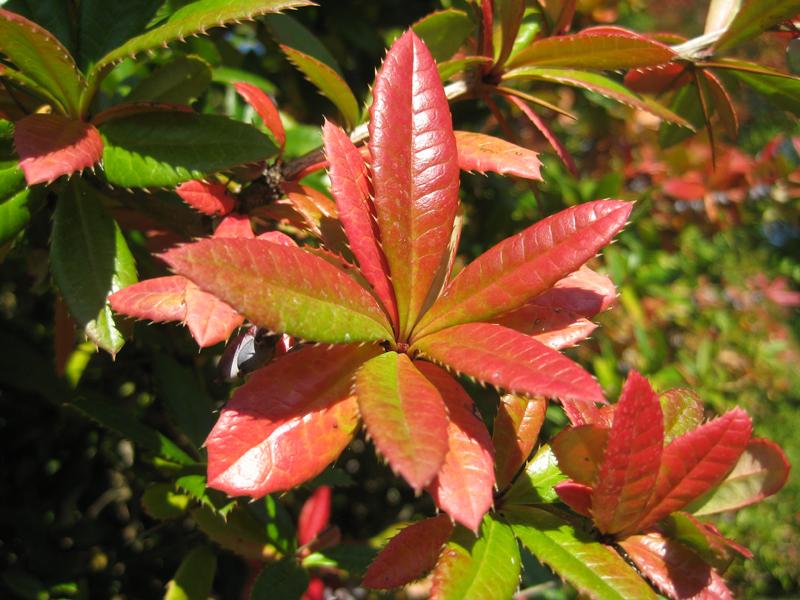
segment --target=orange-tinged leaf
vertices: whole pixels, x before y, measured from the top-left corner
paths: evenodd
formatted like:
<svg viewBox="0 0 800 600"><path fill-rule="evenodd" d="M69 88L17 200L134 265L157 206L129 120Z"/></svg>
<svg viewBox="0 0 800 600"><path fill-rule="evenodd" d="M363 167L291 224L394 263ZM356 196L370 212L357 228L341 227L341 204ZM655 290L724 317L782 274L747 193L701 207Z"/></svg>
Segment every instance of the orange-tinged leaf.
<svg viewBox="0 0 800 600"><path fill-rule="evenodd" d="M238 82L233 85L235 89L256 112L273 135L281 149L285 148L286 138L286 134L280 116L278 109L268 95L259 88L251 84L244 82Z"/></svg>
<svg viewBox="0 0 800 600"><path fill-rule="evenodd" d="M484 134L464 131L455 131L459 166L462 170L475 171L482 173L491 172L514 175L525 179L542 180L540 171L541 163L536 152L498 138Z"/></svg>
<svg viewBox="0 0 800 600"><path fill-rule="evenodd" d="M374 203L381 240L389 267L398 307L401 340L406 340L424 305L442 258L447 252L458 204L459 166L449 107L434 61L424 43L410 30L396 41L387 55L375 82L370 124L370 148L375 196Z"/></svg>
<svg viewBox="0 0 800 600"><path fill-rule="evenodd" d="M325 260L296 247L286 246L259 239L209 239L170 250L161 256L177 273L192 279L199 287L226 302L257 325L274 331L324 343L345 343L378 341L392 338L391 327L384 313L372 295L345 273Z"/></svg>
<svg viewBox="0 0 800 600"><path fill-rule="evenodd" d="M419 491L432 481L443 465L448 449L448 425L447 410L440 392L416 367L407 355L388 352L365 363L357 372L355 390L359 408L367 431L379 452L387 459L393 470L402 475L415 490Z"/></svg>
<svg viewBox="0 0 800 600"><path fill-rule="evenodd" d="M588 424L562 430L551 442L552 449L558 460L559 469L576 482L588 485L594 485L597 480L598 468L602 461L608 441L609 433L608 429L592 424Z"/></svg>
<svg viewBox="0 0 800 600"><path fill-rule="evenodd" d="M365 160L345 132L327 120L323 128L323 138L326 156L330 164L329 171L332 192L336 201L337 211L354 256L358 261L362 273L374 290L386 310L395 329L398 328L397 307L393 288L388 276L388 266L379 240L372 201L369 173Z"/></svg>
<svg viewBox="0 0 800 600"><path fill-rule="evenodd" d="M471 398L456 380L445 371L433 364L417 361L414 365L439 391L447 409L449 422L447 428L448 450L440 471L426 488L440 509L447 513L457 522L477 532L483 517L492 505L495 480L493 468L493 448L491 438L482 420L476 415L477 411Z"/></svg>
<svg viewBox="0 0 800 600"><path fill-rule="evenodd" d="M321 347L306 347L282 356L254 373L233 395L206 441L208 452L208 485L232 495L248 495L256 498L275 491L287 490L316 476L336 458L352 439L358 424L358 410L356 400L350 393L355 370L380 350L374 347L335 346L331 348Z"/></svg>
<svg viewBox="0 0 800 600"><path fill-rule="evenodd" d="M197 211L207 215L223 215L232 211L235 203L234 199L228 193L226 188L223 184L193 180L184 183L178 186L175 191L181 198L185 202Z"/></svg>
<svg viewBox="0 0 800 600"><path fill-rule="evenodd" d="M234 331L243 324L244 318L227 304L210 294L199 289L188 279L185 295L186 314L184 321L192 336L200 347L208 347L227 340Z"/></svg>
<svg viewBox="0 0 800 600"><path fill-rule="evenodd" d="M646 510L636 524L638 529L642 529L678 510L719 484L736 464L751 438L752 424L746 412L738 407L723 415L676 439L664 449L658 476Z"/></svg>
<svg viewBox="0 0 800 600"><path fill-rule="evenodd" d="M444 514L423 520L405 527L386 544L367 570L362 583L365 587L373 589L389 589L399 587L421 578L435 566L442 547L451 534L453 527L449 517Z"/></svg>
<svg viewBox="0 0 800 600"><path fill-rule="evenodd" d="M554 489L563 503L564 503L577 513L591 518L592 488L587 485L573 481L566 481L555 485Z"/></svg>
<svg viewBox="0 0 800 600"><path fill-rule="evenodd" d="M638 522L644 512L657 478L663 447L663 418L658 398L645 378L635 371L631 371L624 385L619 401L615 407L613 420L604 456L600 465L592 498L592 513L597 527L602 533L615 534Z"/></svg>
<svg viewBox="0 0 800 600"><path fill-rule="evenodd" d="M554 397L564 401L604 402L602 391L594 379L581 367L568 358L527 336L498 325L487 323L472 323L451 327L417 340L412 347L412 351L416 351L447 368L513 393L540 396Z"/></svg>
<svg viewBox="0 0 800 600"><path fill-rule="evenodd" d="M93 125L80 121L54 114L32 114L15 123L14 142L26 180L29 185L52 181L63 175L67 175L93 166L102 158L103 144L99 133Z"/></svg>
<svg viewBox="0 0 800 600"><path fill-rule="evenodd" d="M571 272L575 271L612 240L615 234L624 227L633 204L614 200L603 200L582 204L560 212L537 223L494 246L462 270L423 317L414 333L415 339L453 325L475 321L485 321L520 307L533 300Z"/></svg>
<svg viewBox="0 0 800 600"><path fill-rule="evenodd" d="M213 237L219 239L229 238L250 239L255 237L250 219L247 215L235 214L229 214L220 221L214 232ZM267 239L262 236L259 236L260 239Z"/></svg>
<svg viewBox="0 0 800 600"><path fill-rule="evenodd" d="M668 539L657 533L630 537L624 540L620 544L641 573L654 584L659 591L673 600L733 600L733 596L718 573L700 559L695 553L679 542Z"/></svg>
<svg viewBox="0 0 800 600"><path fill-rule="evenodd" d="M305 502L302 507L298 518L297 535L297 540L299 545L304 545L314 540L327 526L330 518L331 510L331 500L332 490L330 486L323 485L318 487Z"/></svg>
<svg viewBox="0 0 800 600"><path fill-rule="evenodd" d="M538 439L547 408L547 400L542 397L531 398L510 394L502 395L494 423L492 441L495 448L495 470L498 489L503 490L511 483L514 477L527 460Z"/></svg>

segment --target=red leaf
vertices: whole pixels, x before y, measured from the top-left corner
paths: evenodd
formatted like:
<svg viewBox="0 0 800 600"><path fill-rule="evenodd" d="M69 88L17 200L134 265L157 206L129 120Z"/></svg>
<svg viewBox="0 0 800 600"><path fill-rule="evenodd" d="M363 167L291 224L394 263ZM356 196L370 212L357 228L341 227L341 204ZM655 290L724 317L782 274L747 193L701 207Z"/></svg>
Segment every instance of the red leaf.
<svg viewBox="0 0 800 600"><path fill-rule="evenodd" d="M704 70L703 74L706 83L710 91L712 103L728 136L734 141L738 135L739 123L737 114L731 98L728 92L718 77L708 70Z"/></svg>
<svg viewBox="0 0 800 600"><path fill-rule="evenodd" d="M523 178L537 180L542 180L540 172L541 163L536 152L495 137L479 133L460 131L455 131L459 166L462 170L475 171L482 173L491 172L514 175Z"/></svg>
<svg viewBox="0 0 800 600"><path fill-rule="evenodd" d="M101 159L103 151L103 144L98 130L91 124L54 114L32 114L15 123L14 141L17 153L20 157L20 165L25 175L28 185L52 181L61 176L91 167Z"/></svg>
<svg viewBox="0 0 800 600"><path fill-rule="evenodd" d="M299 248L277 244L258 239L208 239L169 250L161 256L176 272L190 278L203 289L228 303L256 324L274 331L325 343L374 341L391 338L391 329L385 315L372 295L345 273L325 260Z"/></svg>
<svg viewBox="0 0 800 600"><path fill-rule="evenodd" d="M645 510L657 477L662 454L664 436L662 411L658 398L645 378L635 371L631 371L621 393L620 399L615 408L613 420L603 460L600 465L592 499L592 514L599 530L604 533L615 534L638 522Z"/></svg>
<svg viewBox="0 0 800 600"><path fill-rule="evenodd" d="M542 134L572 175L577 176L578 171L574 160L566 148L550 129L541 117L523 100L511 94L504 94L508 101L517 106L522 113L526 116L538 131Z"/></svg>
<svg viewBox="0 0 800 600"><path fill-rule="evenodd" d="M624 85L634 92L658 95L667 91L677 89L686 85L692 81L691 73L683 63L669 63L654 67L631 69L624 78Z"/></svg>
<svg viewBox="0 0 800 600"><path fill-rule="evenodd" d="M591 318L597 314L608 309L616 301L617 293L615 285L607 276L600 274L584 266L555 283L553 287L536 297L533 302L541 306L548 306L555 309L571 311L587 318Z"/></svg>
<svg viewBox="0 0 800 600"><path fill-rule="evenodd" d="M750 440L752 429L752 424L746 412L738 407L676 439L664 449L660 470L648 505L637 524L639 529L643 529L683 507L720 483L735 465Z"/></svg>
<svg viewBox="0 0 800 600"><path fill-rule="evenodd" d="M620 544L641 573L655 585L663 594L675 600L733 600L733 596L725 584L722 578L693 552L680 543L666 538L655 532L644 536L634 536L620 542Z"/></svg>
<svg viewBox="0 0 800 600"><path fill-rule="evenodd" d="M272 492L290 489L316 476L336 458L352 439L358 424L358 412L356 400L350 393L355 370L378 351L375 347L334 346L330 347L305 347L280 357L266 366L254 372L244 385L238 388L222 411L220 417L206 441L208 452L208 485L232 495L247 495L257 498Z"/></svg>
<svg viewBox="0 0 800 600"><path fill-rule="evenodd" d="M297 245L293 238L279 231L267 231L257 236L257 238L285 246L289 246L296 247Z"/></svg>
<svg viewBox="0 0 800 600"><path fill-rule="evenodd" d="M414 340L449 326L468 322L488 320L520 307L533 300L571 272L575 271L607 244L625 224L632 208L630 203L612 200L588 202L562 211L535 224L494 246L462 270L423 317L414 333Z"/></svg>
<svg viewBox="0 0 800 600"><path fill-rule="evenodd" d="M319 533L325 529L329 522L331 511L331 495L332 491L330 487L324 485L317 488L306 501L302 506L298 520L297 533L298 544L302 546L307 544L315 539Z"/></svg>
<svg viewBox="0 0 800 600"><path fill-rule="evenodd" d="M149 279L127 287L111 295L109 299L112 308L118 312L139 319L145 319L157 322L177 321L186 324L200 347L211 346L228 339L232 332L243 323L243 318L232 308L212 295L202 291L182 275Z"/></svg>
<svg viewBox="0 0 800 600"><path fill-rule="evenodd" d="M458 205L459 170L457 152L449 108L435 63L425 45L412 31L408 31L393 44L375 81L369 128L375 198L374 203L381 240L390 270L398 307L401 340L406 340L429 295L439 291L430 289L448 246Z"/></svg>
<svg viewBox="0 0 800 600"><path fill-rule="evenodd" d="M325 584L323 580L318 577L312 576L307 587L306 591L301 598L301 600L324 600L325 596Z"/></svg>
<svg viewBox="0 0 800 600"><path fill-rule="evenodd" d="M417 492L432 481L443 465L448 449L448 422L445 404L438 389L419 371L406 354L388 352L366 363L357 373L355 390L358 398L358 405L368 433L379 451L386 458L393 469L405 478Z"/></svg>
<svg viewBox="0 0 800 600"><path fill-rule="evenodd" d="M177 187L175 191L181 198L185 202L197 211L207 215L223 215L232 211L236 201L228 194L225 186L217 183L209 183L201 181L188 181Z"/></svg>
<svg viewBox="0 0 800 600"><path fill-rule="evenodd" d="M602 391L594 379L576 363L528 336L494 324L484 323L471 323L448 328L417 340L411 349L455 371L514 393L591 402L604 402Z"/></svg>
<svg viewBox="0 0 800 600"><path fill-rule="evenodd" d="M285 147L286 139L285 131L277 108L269 96L257 87L251 84L243 82L238 82L233 85L236 90L245 100L249 104L253 107L266 126L271 132L280 146L281 150Z"/></svg>
<svg viewBox="0 0 800 600"><path fill-rule="evenodd" d="M379 241L372 202L368 168L363 158L346 133L334 124L326 121L323 130L325 152L330 164L329 172L332 192L336 201L339 218L342 223L352 251L358 261L362 274L372 286L387 312L395 330L398 330L398 316L394 291L388 276L388 266Z"/></svg>
<svg viewBox="0 0 800 600"><path fill-rule="evenodd" d="M442 547L449 537L453 529L452 521L445 515L441 515L406 526L387 543L367 570L362 583L365 587L373 589L389 589L402 586L422 577L434 567L438 559Z"/></svg>
<svg viewBox="0 0 800 600"><path fill-rule="evenodd" d="M533 398L508 394L501 397L493 428L492 441L495 448L495 470L498 489L502 490L510 484L516 474L528 458L536 443L544 420L547 406L547 400L541 397Z"/></svg>
<svg viewBox="0 0 800 600"><path fill-rule="evenodd" d="M477 416L473 401L457 381L446 372L433 364L417 361L414 366L437 388L443 399L448 412L448 450L440 471L426 488L440 509L447 513L457 522L477 532L483 517L492 505L495 480L493 466L493 448L491 438L482 420Z"/></svg>
<svg viewBox="0 0 800 600"><path fill-rule="evenodd" d="M215 229L213 237L219 239L230 238L247 239L251 239L255 237L249 217L247 215L231 214L222 219ZM262 236L259 236L260 239L267 239Z"/></svg>
<svg viewBox="0 0 800 600"><path fill-rule="evenodd" d="M608 441L609 429L588 423L587 425L563 429L551 442L551 447L558 460L559 469L576 482L588 485L596 485L598 470L604 456Z"/></svg>
<svg viewBox="0 0 800 600"><path fill-rule="evenodd" d="M591 516L592 490L590 486L573 481L567 481L555 485L554 488L560 499L564 503L577 513L589 517Z"/></svg>

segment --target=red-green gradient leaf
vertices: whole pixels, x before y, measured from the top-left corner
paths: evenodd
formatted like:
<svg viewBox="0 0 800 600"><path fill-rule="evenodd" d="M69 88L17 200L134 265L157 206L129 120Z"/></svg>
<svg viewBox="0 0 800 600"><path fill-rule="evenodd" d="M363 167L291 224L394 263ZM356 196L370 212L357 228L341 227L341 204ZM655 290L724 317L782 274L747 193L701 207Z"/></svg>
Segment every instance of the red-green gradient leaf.
<svg viewBox="0 0 800 600"><path fill-rule="evenodd" d="M233 85L235 89L256 112L273 135L278 144L281 149L285 148L286 138L286 134L280 116L278 109L268 95L259 88L249 83L243 82L238 82Z"/></svg>
<svg viewBox="0 0 800 600"><path fill-rule="evenodd" d="M735 465L747 446L752 432L752 423L744 410L735 408L724 415L676 439L664 449L660 470L647 509L638 523L638 528L643 529L683 507L720 483Z"/></svg>
<svg viewBox="0 0 800 600"><path fill-rule="evenodd" d="M634 536L620 542L620 544L641 573L654 584L661 593L674 600L733 600L733 596L722 578L707 564L702 561L699 556L680 543L666 538L655 532L644 536Z"/></svg>
<svg viewBox="0 0 800 600"><path fill-rule="evenodd" d="M393 288L388 276L388 267L379 239L374 217L368 168L362 156L345 132L330 122L326 122L323 128L323 138L326 156L330 164L329 171L332 192L336 201L337 211L354 256L358 261L362 274L372 286L387 312L396 331L398 324L397 307Z"/></svg>
<svg viewBox="0 0 800 600"><path fill-rule="evenodd" d="M454 527L448 516L441 515L423 520L403 528L382 549L365 573L362 584L370 589L389 589L399 587L421 578L436 565L442 547L449 537Z"/></svg>
<svg viewBox="0 0 800 600"><path fill-rule="evenodd" d="M515 55L508 67L530 66L612 70L653 66L668 62L675 56L675 52L667 45L632 33L628 34L607 33L586 35L580 34L554 37L537 40Z"/></svg>
<svg viewBox="0 0 800 600"><path fill-rule="evenodd" d="M633 569L615 552L609 547L596 541L582 529L577 528L565 520L547 511L530 507L511 507L503 512L510 522L516 536L540 561L547 565L558 575L588 597L600 600L655 600L657 596Z"/></svg>
<svg viewBox="0 0 800 600"><path fill-rule="evenodd" d="M659 531L669 538L684 544L712 566L723 571L731 564L734 552L747 559L753 558L753 554L746 548L723 536L715 526L702 522L686 512L676 512L661 521L659 525Z"/></svg>
<svg viewBox="0 0 800 600"><path fill-rule="evenodd" d="M498 489L503 490L511 483L514 477L527 460L537 441L544 420L548 401L542 397L532 398L510 394L501 396L493 427L492 440L495 450L495 470Z"/></svg>
<svg viewBox="0 0 800 600"><path fill-rule="evenodd" d="M688 389L676 388L662 393L659 397L664 417L665 443L669 443L674 439L685 434L701 425L704 417L704 409L698 395L693 391Z"/></svg>
<svg viewBox="0 0 800 600"><path fill-rule="evenodd" d="M562 430L551 442L552 449L558 460L559 469L572 479L582 484L591 485L596 484L599 465L602 463L608 441L609 433L608 429L592 424L588 424Z"/></svg>
<svg viewBox="0 0 800 600"><path fill-rule="evenodd" d="M248 216L234 213L224 217L215 228L213 238L236 238L251 239L256 237L252 229L252 225ZM282 233L275 242L286 245L285 238L292 239ZM264 235L260 235L258 239L270 239ZM297 245L292 241L287 245ZM279 232L269 232L273 234Z"/></svg>
<svg viewBox="0 0 800 600"><path fill-rule="evenodd" d="M421 320L414 334L415 339L453 325L474 321L484 321L520 307L547 290L565 276L579 268L609 242L624 226L632 208L632 204L614 200L603 200L583 204L567 209L547 218L498 244L479 257L460 272Z"/></svg>
<svg viewBox="0 0 800 600"><path fill-rule="evenodd" d="M493 448L491 439L484 423L476 414L476 409L471 398L456 380L445 371L433 364L417 361L414 365L439 391L447 409L449 422L447 427L448 451L440 471L426 488L440 509L447 513L457 522L477 532L483 517L492 505L495 480L493 466Z"/></svg>
<svg viewBox="0 0 800 600"><path fill-rule="evenodd" d="M470 323L448 328L417 340L411 349L455 371L513 393L535 396L555 397L563 401L605 402L602 391L594 379L580 366L568 358L527 336L498 325L487 323Z"/></svg>
<svg viewBox="0 0 800 600"><path fill-rule="evenodd" d="M482 173L491 172L514 175L525 179L542 180L540 171L541 163L538 157L538 153L528 149L495 137L479 133L463 131L455 131L459 166L462 170L475 171Z"/></svg>
<svg viewBox="0 0 800 600"><path fill-rule="evenodd" d="M728 92L719 78L708 70L704 70L703 73L705 83L710 93L711 100L715 110L727 134L733 140L737 139L739 127L739 122L737 113L732 100Z"/></svg>
<svg viewBox="0 0 800 600"><path fill-rule="evenodd" d="M415 490L419 491L432 481L443 465L448 449L448 421L446 407L439 391L414 365L407 355L388 352L365 363L357 373L355 389L359 408L367 430L376 447L395 471L404 477Z"/></svg>
<svg viewBox="0 0 800 600"><path fill-rule="evenodd" d="M720 485L692 504L689 508L696 516L703 516L741 508L758 502L778 492L787 482L790 470L789 460L784 451L775 443L766 439L754 438L749 443L734 468Z"/></svg>
<svg viewBox="0 0 800 600"><path fill-rule="evenodd" d="M177 187L175 191L180 196L182 200L201 213L208 215L223 215L229 213L233 209L235 202L233 198L228 194L225 186L217 183L209 183L195 180L186 182Z"/></svg>
<svg viewBox="0 0 800 600"><path fill-rule="evenodd" d="M331 500L332 490L330 486L323 485L317 488L305 502L302 507L298 518L297 535L298 544L303 545L307 544L315 539L327 526L329 522L331 511Z"/></svg>
<svg viewBox="0 0 800 600"><path fill-rule="evenodd" d="M568 481L557 484L554 488L561 501L568 506L575 512L591 518L592 489L590 486L573 481Z"/></svg>
<svg viewBox="0 0 800 600"><path fill-rule="evenodd" d="M645 509L656 481L663 448L663 418L659 401L646 379L633 370L625 383L618 403L615 408L612 426L608 438L605 454L600 465L592 499L592 512L597 528L604 533L615 534L638 522Z"/></svg>
<svg viewBox="0 0 800 600"><path fill-rule="evenodd" d="M398 306L401 339L406 339L423 307L443 257L447 252L458 204L459 166L449 107L434 61L424 43L410 30L396 41L389 52L375 82L369 129L376 216L384 251L389 266Z"/></svg>
<svg viewBox="0 0 800 600"><path fill-rule="evenodd" d="M521 562L518 546L510 526L499 519L487 515L482 523L477 539L474 533L464 528L457 528L444 550L433 574L433 584L430 596L431 600L454 600L469 599L492 600L506 600L512 596L518 585L519 581Z"/></svg>
<svg viewBox="0 0 800 600"><path fill-rule="evenodd" d="M351 390L354 373L360 365L379 351L374 347L335 346L331 348L321 347L302 347L281 357L253 374L244 385L238 388L222 411L219 419L206 441L208 452L208 485L232 495L248 495L256 498L275 491L287 490L316 476L336 458L352 439L358 424L358 407Z"/></svg>
<svg viewBox="0 0 800 600"><path fill-rule="evenodd" d="M26 180L29 185L45 182L50 182L61 176L92 167L101 159L103 150L103 144L98 131L93 125L54 114L33 114L15 123L14 142Z"/></svg>
<svg viewBox="0 0 800 600"><path fill-rule="evenodd" d="M299 248L281 245L258 239L209 239L170 250L161 256L175 272L191 279L202 289L218 297L256 324L274 331L324 343L344 343L377 341L392 338L391 327L376 300L345 273L326 261Z"/></svg>

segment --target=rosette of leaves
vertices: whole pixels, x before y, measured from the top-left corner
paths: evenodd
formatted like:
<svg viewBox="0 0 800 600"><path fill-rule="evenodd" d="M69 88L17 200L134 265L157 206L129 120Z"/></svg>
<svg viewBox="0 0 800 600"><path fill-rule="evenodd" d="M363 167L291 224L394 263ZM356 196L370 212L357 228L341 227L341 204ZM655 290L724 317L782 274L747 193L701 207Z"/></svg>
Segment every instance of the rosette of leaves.
<svg viewBox="0 0 800 600"><path fill-rule="evenodd" d="M259 327L310 342L256 372L234 393L206 442L209 485L233 495L261 496L298 485L320 473L352 440L360 421L389 465L417 491L428 490L442 510L474 530L491 504L494 482L491 439L470 398L449 372L459 373L514 393L558 398L575 419L604 401L600 387L585 370L555 350L584 338L594 326L586 319L607 305L614 290L609 281L581 267L624 226L632 205L612 200L586 203L548 218L497 245L450 280L459 232L457 224L459 161L448 104L433 59L423 42L409 31L393 45L376 80L370 126L370 168L343 131L327 123L323 136L338 214L358 266L325 250L277 244L265 239L206 239L170 250L161 256L177 274L225 303Z"/></svg>

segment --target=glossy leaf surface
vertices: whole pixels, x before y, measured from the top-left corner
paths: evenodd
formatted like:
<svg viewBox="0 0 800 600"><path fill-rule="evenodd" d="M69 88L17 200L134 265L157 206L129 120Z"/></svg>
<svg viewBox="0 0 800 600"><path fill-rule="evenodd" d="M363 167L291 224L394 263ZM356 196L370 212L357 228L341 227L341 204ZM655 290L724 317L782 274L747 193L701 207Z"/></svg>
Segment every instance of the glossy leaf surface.
<svg viewBox="0 0 800 600"><path fill-rule="evenodd" d="M633 370L625 383L618 403L615 407L613 421L602 462L599 466L597 480L592 498L592 514L599 530L605 533L618 533L640 519L654 487L661 461L663 444L663 418L658 398L646 380Z"/></svg>
<svg viewBox="0 0 800 600"><path fill-rule="evenodd" d="M589 485L570 480L557 484L554 489L562 502L571 508L574 512L587 517L591 517L592 489Z"/></svg>
<svg viewBox="0 0 800 600"><path fill-rule="evenodd" d="M256 324L274 331L324 343L341 343L375 341L391 338L391 328L376 300L345 273L330 263L299 248L280 245L257 239L211 239L169 250L162 256L175 272L192 280L203 290L215 295Z"/></svg>
<svg viewBox="0 0 800 600"><path fill-rule="evenodd" d="M375 81L369 129L376 216L384 251L389 266L398 306L401 339L407 338L427 298L438 267L447 250L458 205L459 169L449 107L432 57L422 41L412 32L407 32L392 46Z"/></svg>
<svg viewBox="0 0 800 600"><path fill-rule="evenodd" d="M434 571L431 600L455 600L465 598L480 598L484 600L506 600L511 597L518 585L521 563L518 547L510 526L495 518L487 516L482 523L477 539L474 533L463 528L458 528L448 542Z"/></svg>
<svg viewBox="0 0 800 600"><path fill-rule="evenodd" d="M223 215L229 213L233 208L236 201L229 195L225 186L217 183L209 183L201 181L188 181L177 187L175 191L182 199L193 208L206 215Z"/></svg>
<svg viewBox="0 0 800 600"><path fill-rule="evenodd" d="M787 482L790 470L789 461L784 451L775 443L765 439L757 438L751 440L734 467L721 484L691 505L690 511L698 517L741 508L758 502L778 492Z"/></svg>
<svg viewBox="0 0 800 600"><path fill-rule="evenodd" d="M658 397L661 405L664 418L665 443L669 443L675 439L695 429L702 424L704 416L704 408L696 393L688 389L673 389L665 392Z"/></svg>
<svg viewBox="0 0 800 600"><path fill-rule="evenodd" d="M511 522L514 533L535 556L578 590L590 597L606 600L649 599L655 600L656 596L650 588L624 560L610 548L598 542L560 518L541 509L524 507L513 507L503 512Z"/></svg>
<svg viewBox="0 0 800 600"><path fill-rule="evenodd" d="M499 138L479 133L463 131L455 131L459 166L462 170L475 171L482 173L491 172L513 175L528 179L541 180L540 168L542 163L538 158L538 153Z"/></svg>
<svg viewBox="0 0 800 600"><path fill-rule="evenodd" d="M316 476L335 459L352 439L358 424L358 411L355 398L350 395L354 372L362 362L375 354L374 347L306 347L283 356L254 373L243 386L239 387L220 414L220 418L206 441L209 456L208 485L232 495L248 495L256 498L275 491L287 490Z"/></svg>
<svg viewBox="0 0 800 600"><path fill-rule="evenodd" d="M26 117L16 123L14 138L15 146L20 157L20 166L29 185L52 181L61 176L92 167L101 159L103 151L103 143L97 130L93 125L53 114L34 114Z"/></svg>
<svg viewBox="0 0 800 600"><path fill-rule="evenodd" d="M404 527L386 544L367 570L362 581L364 586L373 589L389 589L399 587L421 578L435 566L443 546L449 537L453 529L452 523L447 515L439 515Z"/></svg>
<svg viewBox="0 0 800 600"><path fill-rule="evenodd" d="M556 457L549 446L544 443L526 466L522 474L518 476L510 488L503 496L503 505L520 505L546 503L552 503L558 501L558 496L554 489L556 485L564 481L566 477L559 469Z"/></svg>
<svg viewBox="0 0 800 600"><path fill-rule="evenodd" d="M604 402L603 394L594 379L581 367L566 357L524 334L491 323L470 323L448 328L418 340L412 348L432 360L453 370L512 393L552 397L567 401Z"/></svg>
<svg viewBox="0 0 800 600"><path fill-rule="evenodd" d="M236 90L257 113L267 128L270 130L282 150L286 143L286 133L277 108L269 96L262 90L253 84L245 82L238 82L233 85Z"/></svg>
<svg viewBox="0 0 800 600"><path fill-rule="evenodd" d="M407 355L388 352L369 361L357 373L355 390L361 415L368 433L378 450L388 461L393 470L403 476L417 492L430 483L442 467L448 450L448 425L447 410L440 392L414 365Z"/></svg>
<svg viewBox="0 0 800 600"><path fill-rule="evenodd" d="M468 14L464 11L451 8L433 12L416 21L411 27L415 34L421 38L430 51L437 63L450 59L467 39L474 29L474 25Z"/></svg>
<svg viewBox="0 0 800 600"><path fill-rule="evenodd" d="M259 161L273 156L277 150L268 137L251 126L216 115L203 115L186 112L159 112L139 114L109 121L100 126L105 146L103 156L104 170L110 182L125 187L168 187L193 179L203 179L207 174L245 163Z"/></svg>
<svg viewBox="0 0 800 600"><path fill-rule="evenodd" d="M438 507L459 523L477 532L483 517L492 505L495 482L493 466L493 445L487 429L483 422L476 414L477 410L471 398L456 380L445 371L433 364L417 361L414 366L436 387L445 403L449 421L447 426L448 450L440 470L425 490L430 493Z"/></svg>
<svg viewBox="0 0 800 600"><path fill-rule="evenodd" d="M603 460L609 436L609 430L592 424L588 424L562 430L551 442L552 449L558 459L559 468L568 476L575 481L587 485L594 485L597 481L598 469Z"/></svg>
<svg viewBox="0 0 800 600"><path fill-rule="evenodd" d="M535 224L494 246L462 270L422 319L415 332L416 339L449 326L472 321L487 320L522 306L580 267L613 239L614 235L623 228L632 208L631 203L609 200L587 203L562 211Z"/></svg>
<svg viewBox="0 0 800 600"><path fill-rule="evenodd" d="M397 307L393 288L388 276L388 267L381 245L375 223L368 168L363 158L344 131L327 121L323 128L323 137L326 156L330 164L329 171L332 192L336 201L338 216L343 225L351 249L360 266L361 272L371 285L386 310L395 329L398 327Z"/></svg>
<svg viewBox="0 0 800 600"><path fill-rule="evenodd" d="M508 394L501 396L497 414L494 421L492 440L495 450L495 470L498 489L503 490L508 486L530 455L538 439L545 416L547 405L546 399L540 397L534 398Z"/></svg>

